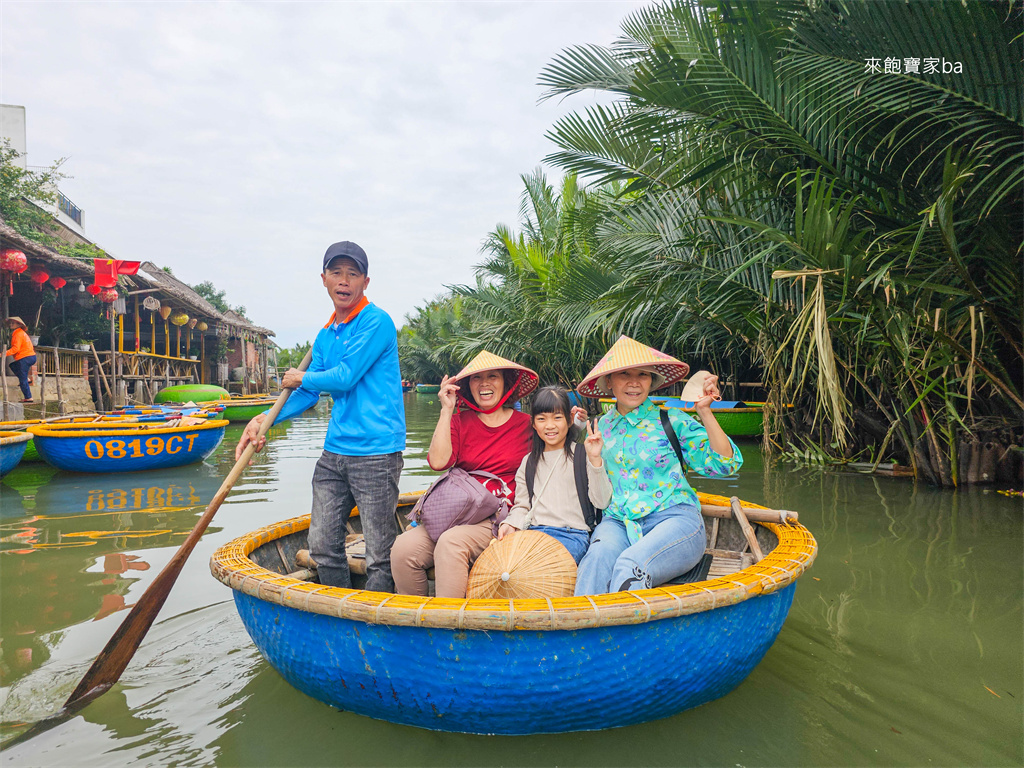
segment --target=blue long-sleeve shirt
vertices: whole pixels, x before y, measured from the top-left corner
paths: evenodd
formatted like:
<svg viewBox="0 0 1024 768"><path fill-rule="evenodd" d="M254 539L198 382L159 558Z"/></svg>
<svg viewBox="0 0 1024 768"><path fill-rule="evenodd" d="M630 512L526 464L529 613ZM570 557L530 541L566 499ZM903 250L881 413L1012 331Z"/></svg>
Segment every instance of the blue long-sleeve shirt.
<svg viewBox="0 0 1024 768"><path fill-rule="evenodd" d="M302 412L315 403L322 391L330 393L334 401L324 449L330 452L350 456L385 454L405 450L406 430L399 364L396 329L389 315L371 302L349 321L330 324L319 332L312 347L312 359L300 387L291 394L275 422L279 423Z"/></svg>

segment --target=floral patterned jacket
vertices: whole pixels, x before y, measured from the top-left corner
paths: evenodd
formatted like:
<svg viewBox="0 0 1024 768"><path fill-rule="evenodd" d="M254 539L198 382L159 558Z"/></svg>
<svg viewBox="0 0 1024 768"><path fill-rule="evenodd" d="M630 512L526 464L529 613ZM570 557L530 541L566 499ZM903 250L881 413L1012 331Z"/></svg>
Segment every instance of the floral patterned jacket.
<svg viewBox="0 0 1024 768"><path fill-rule="evenodd" d="M661 423L658 406L649 399L624 416L614 409L600 418L598 424L604 442L602 455L613 489L612 500L603 515L624 521L630 542L638 541L643 533L635 521L651 513L680 504L699 505L697 495L688 482ZM725 458L711 448L706 430L701 424L680 409L669 409L669 418L676 432L687 468L707 477L721 476L735 473L743 463L742 455L732 439L733 457Z"/></svg>

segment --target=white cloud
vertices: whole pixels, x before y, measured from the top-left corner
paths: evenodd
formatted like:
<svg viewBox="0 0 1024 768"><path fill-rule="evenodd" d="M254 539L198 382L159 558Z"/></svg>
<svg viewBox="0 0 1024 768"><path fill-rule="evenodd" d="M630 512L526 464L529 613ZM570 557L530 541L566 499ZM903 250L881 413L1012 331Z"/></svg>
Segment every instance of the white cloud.
<svg viewBox="0 0 1024 768"><path fill-rule="evenodd" d="M39 166L70 155L64 192L86 211L86 233L119 257L156 261L190 283L210 279L286 345L311 338L331 309L318 277L321 254L332 241L350 238L369 253L372 283L369 295L401 325L402 316L452 283L471 281L481 239L499 222L515 223L523 173L531 171L552 148L543 135L558 116L587 102L539 103L538 72L556 53L574 44L611 42L636 2L450 3L27 3L5 0L0 18L0 100L27 106L29 162Z"/></svg>

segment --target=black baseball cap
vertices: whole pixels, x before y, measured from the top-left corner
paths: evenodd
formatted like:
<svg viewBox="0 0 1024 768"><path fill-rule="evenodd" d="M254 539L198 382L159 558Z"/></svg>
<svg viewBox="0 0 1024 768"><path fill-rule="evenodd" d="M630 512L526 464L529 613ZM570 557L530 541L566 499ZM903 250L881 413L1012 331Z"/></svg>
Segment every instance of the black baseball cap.
<svg viewBox="0 0 1024 768"><path fill-rule="evenodd" d="M343 241L330 245L324 256L323 263L323 270L325 271L332 260L341 257L346 257L354 261L364 275L368 274L368 260L365 251L359 246L353 242L347 241Z"/></svg>

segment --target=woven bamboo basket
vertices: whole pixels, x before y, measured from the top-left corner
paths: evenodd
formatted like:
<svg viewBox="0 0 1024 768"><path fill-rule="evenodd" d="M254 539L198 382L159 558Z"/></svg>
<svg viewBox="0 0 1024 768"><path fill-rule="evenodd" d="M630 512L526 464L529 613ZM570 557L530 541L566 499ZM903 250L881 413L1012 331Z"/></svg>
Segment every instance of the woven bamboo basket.
<svg viewBox="0 0 1024 768"><path fill-rule="evenodd" d="M818 549L812 536L793 516L777 515L781 522L752 523L763 560L740 545L739 527L723 517L730 500L701 494L713 567L705 581L588 597L457 599L406 596L324 586L309 580L311 572L295 563L306 542L309 516L298 517L259 529L219 548L210 560L213 575L233 590L238 613L258 649L290 684L320 701L371 717L437 730L477 733L523 734L611 728L665 717L724 695L742 682L767 651L781 629L793 599L796 579L811 565ZM747 514L753 522L764 507L746 504ZM399 514L416 500L410 494L400 499Z"/></svg>

